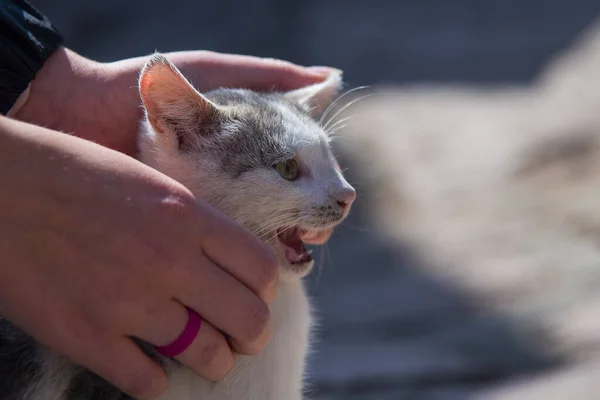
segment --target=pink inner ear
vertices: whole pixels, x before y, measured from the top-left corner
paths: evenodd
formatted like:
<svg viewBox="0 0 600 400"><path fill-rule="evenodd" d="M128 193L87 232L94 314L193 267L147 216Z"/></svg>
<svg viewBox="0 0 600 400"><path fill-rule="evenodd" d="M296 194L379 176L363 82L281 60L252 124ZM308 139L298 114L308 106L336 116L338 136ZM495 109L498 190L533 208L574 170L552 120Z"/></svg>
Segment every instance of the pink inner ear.
<svg viewBox="0 0 600 400"><path fill-rule="evenodd" d="M156 61L151 59L146 66L143 71L139 81L139 89L141 98L147 113L148 120L155 130L161 133L165 133L166 129L163 119L166 116L175 118L179 115L186 114L198 105L196 99L198 95L188 82L179 73L174 66L172 66L165 60Z"/></svg>
<svg viewBox="0 0 600 400"><path fill-rule="evenodd" d="M144 72L140 79L139 86L140 93L142 101L149 115L155 116L157 112L156 107L150 93L151 93L154 80L151 72Z"/></svg>
<svg viewBox="0 0 600 400"><path fill-rule="evenodd" d="M175 68L167 64L156 64L151 66L142 73L139 85L142 99L149 113L160 113L165 106L174 105L180 101L186 101L199 96L188 82L180 74Z"/></svg>
<svg viewBox="0 0 600 400"><path fill-rule="evenodd" d="M176 128L183 132L190 132L197 128L198 124L202 121L206 122L218 115L218 108L207 99L202 96L168 60L161 56L153 56L146 65L140 77L139 84L140 95L145 108L148 120L155 130L162 133L169 131L175 133Z"/></svg>

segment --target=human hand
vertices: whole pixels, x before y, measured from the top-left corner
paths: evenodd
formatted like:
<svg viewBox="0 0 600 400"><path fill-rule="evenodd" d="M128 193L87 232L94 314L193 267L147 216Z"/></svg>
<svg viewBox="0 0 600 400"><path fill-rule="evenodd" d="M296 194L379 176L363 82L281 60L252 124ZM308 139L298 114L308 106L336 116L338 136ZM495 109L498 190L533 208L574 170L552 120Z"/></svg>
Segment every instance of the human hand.
<svg viewBox="0 0 600 400"><path fill-rule="evenodd" d="M187 189L169 178L127 156L86 141L46 129L0 117L0 314L48 348L93 371L136 398L148 398L159 395L166 387L167 381L163 371L140 351L129 337L136 337L156 345L165 345L177 338L187 323L186 305L202 315L204 322L195 341L178 359L198 374L210 380L218 380L228 372L233 363L232 351L220 330L232 338L235 350L247 354L256 354L265 344L269 335L269 310L266 304L274 299L277 282L277 263L268 246L203 202L195 199Z"/></svg>
<svg viewBox="0 0 600 400"><path fill-rule="evenodd" d="M140 57L109 63L98 63L87 59L67 49L61 48L52 55L32 83L29 97L25 104L15 115L17 119L75 135L131 155L135 155L137 148L136 141L142 113L137 86L139 72L148 58ZM325 79L332 69L324 67L303 67L279 60L217 53L206 51L189 51L165 54L201 92L223 87L237 87L258 90L290 90L319 82Z"/></svg>

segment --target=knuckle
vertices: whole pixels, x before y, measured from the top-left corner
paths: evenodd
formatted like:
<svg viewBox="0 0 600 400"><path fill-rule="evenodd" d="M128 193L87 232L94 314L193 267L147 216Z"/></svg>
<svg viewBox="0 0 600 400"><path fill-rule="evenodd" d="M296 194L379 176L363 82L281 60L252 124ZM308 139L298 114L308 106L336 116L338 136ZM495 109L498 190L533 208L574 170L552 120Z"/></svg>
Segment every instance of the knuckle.
<svg viewBox="0 0 600 400"><path fill-rule="evenodd" d="M266 245L265 244L264 249L261 253L262 253L262 263L264 266L273 270L272 272L274 275L274 280L277 276L276 274L278 266L278 261L276 256L272 249Z"/></svg>
<svg viewBox="0 0 600 400"><path fill-rule="evenodd" d="M167 387L167 383L165 377L157 374L149 370L138 372L122 385L122 390L135 398L144 399L157 397L165 391Z"/></svg>
<svg viewBox="0 0 600 400"><path fill-rule="evenodd" d="M278 263L274 254L270 251L267 251L263 257L263 262L259 263L257 274L257 281L258 289L259 293L263 294L268 291L274 286L275 286L278 280Z"/></svg>
<svg viewBox="0 0 600 400"><path fill-rule="evenodd" d="M224 378L229 372L233 366L234 362L234 357L227 343L223 337L219 337L221 338L210 343L205 344L200 351L199 360L202 365L202 371L204 371L204 377L211 381L218 381Z"/></svg>
<svg viewBox="0 0 600 400"><path fill-rule="evenodd" d="M253 305L251 311L248 315L249 315L249 320L247 325L248 333L248 338L250 342L255 343L259 342L261 338L263 338L267 332L271 316L269 307L261 301L260 301Z"/></svg>
<svg viewBox="0 0 600 400"><path fill-rule="evenodd" d="M161 206L168 218L177 217L187 220L195 213L197 205L196 201L192 195L184 192L182 193L170 194L164 197L161 202Z"/></svg>
<svg viewBox="0 0 600 400"><path fill-rule="evenodd" d="M224 344L219 341L214 342L205 344L200 351L199 358L200 362L209 370L213 369L219 365L219 359L223 352L224 348Z"/></svg>
<svg viewBox="0 0 600 400"><path fill-rule="evenodd" d="M223 379L230 373L234 366L234 362L235 362L233 354L230 352L228 352L228 356L225 358L223 366L221 369L221 373L220 374L216 376L216 380L219 381Z"/></svg>
<svg viewBox="0 0 600 400"><path fill-rule="evenodd" d="M283 71L289 71L293 70L298 67L297 66L291 62L275 58L264 58L263 60L267 63L268 63L274 66Z"/></svg>
<svg viewBox="0 0 600 400"><path fill-rule="evenodd" d="M230 372L234 365L234 356L229 350L224 348L220 354L219 359L218 365L215 365L210 369L211 373L209 377L206 378L211 381L216 382L221 380L225 378Z"/></svg>
<svg viewBox="0 0 600 400"><path fill-rule="evenodd" d="M221 380L225 378L233 369L235 364L235 360L233 354L231 354L231 356L227 358L227 363L225 364L225 368L223 369L223 373L219 378L219 380Z"/></svg>

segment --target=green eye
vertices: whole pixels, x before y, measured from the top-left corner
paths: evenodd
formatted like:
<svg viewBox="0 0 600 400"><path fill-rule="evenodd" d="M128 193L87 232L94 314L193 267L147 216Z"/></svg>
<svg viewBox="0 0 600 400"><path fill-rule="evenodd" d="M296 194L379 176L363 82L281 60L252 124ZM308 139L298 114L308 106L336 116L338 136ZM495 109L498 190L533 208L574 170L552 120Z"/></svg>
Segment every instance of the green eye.
<svg viewBox="0 0 600 400"><path fill-rule="evenodd" d="M285 161L280 162L274 165L274 167L279 174L284 178L288 180L292 181L297 179L299 174L299 169L297 161L294 159L290 159Z"/></svg>

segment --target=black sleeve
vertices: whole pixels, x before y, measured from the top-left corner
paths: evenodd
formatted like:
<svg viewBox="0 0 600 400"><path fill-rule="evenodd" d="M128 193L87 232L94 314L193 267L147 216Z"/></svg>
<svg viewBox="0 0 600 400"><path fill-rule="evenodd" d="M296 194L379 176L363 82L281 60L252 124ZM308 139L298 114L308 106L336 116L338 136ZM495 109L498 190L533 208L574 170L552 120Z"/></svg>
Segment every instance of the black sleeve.
<svg viewBox="0 0 600 400"><path fill-rule="evenodd" d="M0 114L5 114L10 110L49 57L62 44L63 39L47 18L38 11L25 0L0 0Z"/></svg>

